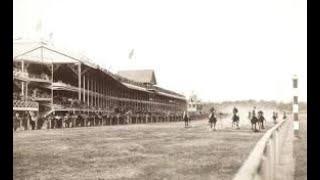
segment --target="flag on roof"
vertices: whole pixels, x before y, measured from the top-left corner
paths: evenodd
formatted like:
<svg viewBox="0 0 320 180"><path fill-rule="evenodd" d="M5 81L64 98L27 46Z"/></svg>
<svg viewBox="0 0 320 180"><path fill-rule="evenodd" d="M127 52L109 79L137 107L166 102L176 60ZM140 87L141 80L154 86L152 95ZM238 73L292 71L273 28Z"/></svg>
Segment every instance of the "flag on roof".
<svg viewBox="0 0 320 180"><path fill-rule="evenodd" d="M134 49L132 49L129 54L129 59L133 59L132 58L134 54Z"/></svg>

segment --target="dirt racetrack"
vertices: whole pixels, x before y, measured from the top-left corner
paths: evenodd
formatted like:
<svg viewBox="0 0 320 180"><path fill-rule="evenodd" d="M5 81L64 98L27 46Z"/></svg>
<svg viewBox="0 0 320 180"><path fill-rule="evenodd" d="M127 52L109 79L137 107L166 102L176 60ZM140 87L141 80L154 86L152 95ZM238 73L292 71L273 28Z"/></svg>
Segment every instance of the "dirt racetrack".
<svg viewBox="0 0 320 180"><path fill-rule="evenodd" d="M13 169L14 179L112 179L231 179L237 171L263 133L253 133L247 123L243 122L239 130L231 128L231 122L228 118L219 122L217 131L209 131L207 120L193 121L190 128L184 128L184 122L147 124L77 128L47 130L23 131L14 133L13 140ZM267 127L271 128L270 118Z"/></svg>

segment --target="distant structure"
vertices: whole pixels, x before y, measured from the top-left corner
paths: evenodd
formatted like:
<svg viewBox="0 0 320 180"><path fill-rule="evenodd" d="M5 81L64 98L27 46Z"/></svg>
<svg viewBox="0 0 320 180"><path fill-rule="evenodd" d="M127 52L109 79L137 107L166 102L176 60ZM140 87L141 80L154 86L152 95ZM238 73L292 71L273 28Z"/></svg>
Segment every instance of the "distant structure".
<svg viewBox="0 0 320 180"><path fill-rule="evenodd" d="M196 114L202 114L203 103L202 105L202 103L194 93L192 93L189 98L188 101L188 107L187 109L189 113Z"/></svg>

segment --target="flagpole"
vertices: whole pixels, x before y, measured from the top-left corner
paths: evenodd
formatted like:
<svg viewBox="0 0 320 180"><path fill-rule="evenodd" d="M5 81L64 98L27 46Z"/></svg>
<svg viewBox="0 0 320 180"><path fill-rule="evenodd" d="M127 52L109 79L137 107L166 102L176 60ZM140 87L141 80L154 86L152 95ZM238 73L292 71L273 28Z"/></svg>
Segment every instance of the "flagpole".
<svg viewBox="0 0 320 180"><path fill-rule="evenodd" d="M130 51L128 56L129 64L129 69L132 69L133 64L132 60L134 55L134 49L130 49L132 50ZM131 65L131 63L132 63L132 64Z"/></svg>

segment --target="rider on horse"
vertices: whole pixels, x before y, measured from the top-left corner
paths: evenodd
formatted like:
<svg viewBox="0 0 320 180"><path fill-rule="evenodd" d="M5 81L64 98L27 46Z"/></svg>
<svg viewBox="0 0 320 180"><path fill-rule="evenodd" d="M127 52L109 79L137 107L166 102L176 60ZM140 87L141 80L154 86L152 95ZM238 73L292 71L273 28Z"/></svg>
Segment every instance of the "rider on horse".
<svg viewBox="0 0 320 180"><path fill-rule="evenodd" d="M258 120L256 116L256 108L254 105L254 107L251 114L251 122L252 128L254 131L258 131L256 127L256 122L257 124Z"/></svg>
<svg viewBox="0 0 320 180"><path fill-rule="evenodd" d="M263 111L260 110L258 113L258 117L259 123L260 124L262 129L266 129L264 127L264 123L265 119L263 115Z"/></svg>
<svg viewBox="0 0 320 180"><path fill-rule="evenodd" d="M213 106L210 110L209 121L211 129L212 129L213 124L214 126L214 130L216 130L216 125L217 119L215 114L215 110Z"/></svg>
<svg viewBox="0 0 320 180"><path fill-rule="evenodd" d="M188 127L189 126L188 121L189 123L189 117L188 112L184 111L183 115L183 119L185 123L185 127Z"/></svg>
<svg viewBox="0 0 320 180"><path fill-rule="evenodd" d="M287 118L286 113L284 110L283 119L285 120Z"/></svg>
<svg viewBox="0 0 320 180"><path fill-rule="evenodd" d="M233 109L233 115L232 119L233 123L232 121L232 128L235 123L236 125L239 129L239 116L237 115L238 111L238 110L235 106Z"/></svg>
<svg viewBox="0 0 320 180"><path fill-rule="evenodd" d="M277 120L278 116L276 112L273 112L273 116L272 117L275 125L277 122Z"/></svg>

